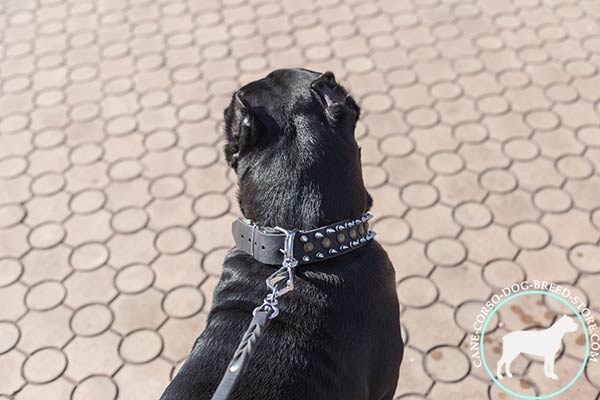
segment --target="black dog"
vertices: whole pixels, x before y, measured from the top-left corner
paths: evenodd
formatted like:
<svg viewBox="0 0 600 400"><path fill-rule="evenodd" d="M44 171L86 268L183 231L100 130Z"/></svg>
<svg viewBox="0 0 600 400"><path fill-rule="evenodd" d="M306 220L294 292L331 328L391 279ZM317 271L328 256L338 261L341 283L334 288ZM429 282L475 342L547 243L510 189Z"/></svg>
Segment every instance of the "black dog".
<svg viewBox="0 0 600 400"><path fill-rule="evenodd" d="M372 201L363 183L359 148L354 137L354 129L360 113L358 105L329 72L322 74L303 69L275 70L264 78L246 85L235 94L224 114L227 140L225 151L227 160L238 176L240 205L244 216L260 225L309 230L349 218L358 218L370 208ZM280 315L272 321L231 398L265 400L365 399L375 400L392 399L396 388L403 351L394 270L386 253L377 242L371 241L360 248L336 258L296 268L295 289L281 300ZM210 400L252 316L252 310L261 303L267 293L265 280L275 267L262 264L246 253L233 249L226 258L221 279L215 291L214 301L205 331L199 336L187 361L162 396L161 400Z"/></svg>

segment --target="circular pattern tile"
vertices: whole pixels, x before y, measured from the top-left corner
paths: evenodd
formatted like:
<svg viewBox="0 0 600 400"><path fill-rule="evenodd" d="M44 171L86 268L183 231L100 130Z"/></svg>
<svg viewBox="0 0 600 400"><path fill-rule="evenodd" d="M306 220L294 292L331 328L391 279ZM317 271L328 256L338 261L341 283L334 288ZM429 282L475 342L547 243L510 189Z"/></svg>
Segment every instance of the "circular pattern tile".
<svg viewBox="0 0 600 400"><path fill-rule="evenodd" d="M29 235L28 240L32 247L40 249L47 249L55 246L63 240L65 236L65 232L64 228L61 224L53 222L48 222L39 225L32 229Z"/></svg>
<svg viewBox="0 0 600 400"><path fill-rule="evenodd" d="M412 207L419 208L427 208L436 204L439 198L439 193L437 188L432 184L424 182L413 182L403 187L401 193L401 197L404 203Z"/></svg>
<svg viewBox="0 0 600 400"><path fill-rule="evenodd" d="M374 64L372 60L366 57L359 56L348 59L345 63L345 66L348 71L352 73L364 73L368 72L374 68Z"/></svg>
<svg viewBox="0 0 600 400"><path fill-rule="evenodd" d="M511 139L504 143L503 146L504 153L513 160L520 161L529 161L534 159L538 156L540 152L538 147L533 141L525 139Z"/></svg>
<svg viewBox="0 0 600 400"><path fill-rule="evenodd" d="M365 96L362 100L361 104L364 109L369 112L374 113L382 113L388 111L393 105L393 101L390 96L384 93L372 93Z"/></svg>
<svg viewBox="0 0 600 400"><path fill-rule="evenodd" d="M431 378L439 382L457 382L466 377L470 370L470 363L468 358L458 347L447 345L443 345L430 350L425 357L424 364L425 369Z"/></svg>
<svg viewBox="0 0 600 400"><path fill-rule="evenodd" d="M163 347L163 342L162 338L157 332L148 330L140 330L131 333L125 337L124 337L119 346L119 354L123 360L129 363L138 364L146 363L154 359L160 355Z"/></svg>
<svg viewBox="0 0 600 400"><path fill-rule="evenodd" d="M150 188L150 192L154 197L162 199L168 199L176 197L182 193L185 189L185 183L181 177L172 175L168 175L156 179L151 183Z"/></svg>
<svg viewBox="0 0 600 400"><path fill-rule="evenodd" d="M600 147L600 127L594 126L585 126L577 131L577 138L584 144L591 147Z"/></svg>
<svg viewBox="0 0 600 400"><path fill-rule="evenodd" d="M0 258L0 287L4 287L10 285L20 278L23 272L23 266L19 260L11 258Z"/></svg>
<svg viewBox="0 0 600 400"><path fill-rule="evenodd" d="M600 247L597 245L589 243L581 243L583 244L578 244L569 250L568 256L569 262L582 272L591 273L600 273Z"/></svg>
<svg viewBox="0 0 600 400"><path fill-rule="evenodd" d="M592 211L591 217L591 221L594 226L599 230L600 230L600 208L596 209L597 210Z"/></svg>
<svg viewBox="0 0 600 400"><path fill-rule="evenodd" d="M456 153L448 151L443 151L432 154L428 159L427 163L430 169L434 172L438 174L445 175L453 175L458 173L464 169L465 165L464 160Z"/></svg>
<svg viewBox="0 0 600 400"><path fill-rule="evenodd" d="M377 165L363 164L362 169L364 182L367 189L372 189L383 186L387 181L388 177L385 169Z"/></svg>
<svg viewBox="0 0 600 400"><path fill-rule="evenodd" d="M589 177L594 173L594 169L593 165L589 160L584 157L575 155L567 155L557 160L556 165L557 170L564 176L568 178L575 179L585 179Z"/></svg>
<svg viewBox="0 0 600 400"><path fill-rule="evenodd" d="M73 121L82 123L85 122L89 122L95 119L100 115L101 111L100 107L95 103L90 102L86 103L82 103L73 105L70 111L70 116Z"/></svg>
<svg viewBox="0 0 600 400"><path fill-rule="evenodd" d="M0 321L0 355L5 353L9 351L16 346L21 336L18 326L14 323L9 321Z"/></svg>
<svg viewBox="0 0 600 400"><path fill-rule="evenodd" d="M525 116L525 122L532 128L541 131L548 131L554 129L559 125L560 121L559 117L555 113L551 111L543 110L539 110L531 112Z"/></svg>
<svg viewBox="0 0 600 400"><path fill-rule="evenodd" d="M106 331L111 325L114 319L113 314L110 308L103 304L88 304L76 310L71 319L70 326L73 332L78 336L89 337L98 335Z"/></svg>
<svg viewBox="0 0 600 400"><path fill-rule="evenodd" d="M175 254L183 252L192 246L194 241L194 238L191 232L187 229L183 227L172 227L166 229L159 233L156 239L156 247L162 254Z"/></svg>
<svg viewBox="0 0 600 400"><path fill-rule="evenodd" d="M387 80L390 84L399 86L400 87L404 87L409 86L413 84L417 81L417 76L412 70L408 69L400 68L402 69L395 69L388 72L386 76Z"/></svg>
<svg viewBox="0 0 600 400"><path fill-rule="evenodd" d="M28 164L27 160L23 157L17 156L9 156L4 158L0 159L0 179L4 179L13 178L22 174L27 170Z"/></svg>
<svg viewBox="0 0 600 400"><path fill-rule="evenodd" d="M510 172L506 170L500 169L490 169L480 174L479 179L482 186L487 190L494 193L507 193L511 191L517 187L518 181L516 177Z"/></svg>
<svg viewBox="0 0 600 400"><path fill-rule="evenodd" d="M572 86L564 84L555 84L546 88L546 96L551 100L555 102L562 103L570 103L576 101L580 95L578 93Z"/></svg>
<svg viewBox="0 0 600 400"><path fill-rule="evenodd" d="M6 78L2 86L5 93L10 94L16 94L25 91L31 87L31 79L26 75L15 75Z"/></svg>
<svg viewBox="0 0 600 400"><path fill-rule="evenodd" d="M45 89L37 94L35 98L35 103L40 107L51 107L59 104L64 101L64 94L61 90L57 89Z"/></svg>
<svg viewBox="0 0 600 400"><path fill-rule="evenodd" d="M504 114L510 110L510 106L506 98L496 95L488 95L477 100L476 105L477 109L483 114L490 115L500 115Z"/></svg>
<svg viewBox="0 0 600 400"><path fill-rule="evenodd" d="M204 105L199 103L190 103L181 107L178 111L177 115L185 122L198 122L204 119L208 116L209 112L208 108Z"/></svg>
<svg viewBox="0 0 600 400"><path fill-rule="evenodd" d="M531 81L529 77L525 72L518 70L508 70L500 73L499 78L499 82L505 87L511 89L518 89L523 88L529 85Z"/></svg>
<svg viewBox="0 0 600 400"><path fill-rule="evenodd" d="M137 122L134 117L125 115L126 116L118 116L111 119L107 121L105 129L108 134L114 136L121 136L126 135L133 132L137 129Z"/></svg>
<svg viewBox="0 0 600 400"><path fill-rule="evenodd" d="M263 70L268 67L268 60L264 56L260 55L256 55L252 56L248 56L242 59L239 64L241 70L248 72L254 72Z"/></svg>
<svg viewBox="0 0 600 400"><path fill-rule="evenodd" d="M27 358L23 366L23 374L26 380L31 383L40 384L47 383L59 377L64 371L67 365L67 359L64 353L58 349L52 348L44 348L37 351Z"/></svg>
<svg viewBox="0 0 600 400"><path fill-rule="evenodd" d="M456 99L461 96L462 92L461 86L453 82L438 82L431 87L431 94L437 99L447 101Z"/></svg>
<svg viewBox="0 0 600 400"><path fill-rule="evenodd" d="M406 306L417 308L424 308L429 306L435 302L438 297L438 290L434 283L428 278L421 276L409 276L398 283L397 291L400 302Z"/></svg>
<svg viewBox="0 0 600 400"><path fill-rule="evenodd" d="M90 376L86 378L76 386L72 394L71 400L115 400L118 392L117 386L111 378L107 376Z"/></svg>
<svg viewBox="0 0 600 400"><path fill-rule="evenodd" d="M547 187L541 189L534 193L533 200L534 204L542 211L553 213L562 213L568 211L573 206L573 201L568 192L559 188Z"/></svg>
<svg viewBox="0 0 600 400"><path fill-rule="evenodd" d="M551 238L550 234L545 227L538 223L534 222L522 222L510 228L509 232L509 236L512 242L524 249L540 249L546 246L549 242Z"/></svg>
<svg viewBox="0 0 600 400"><path fill-rule="evenodd" d="M17 224L23 221L26 215L26 210L22 205L18 204L7 204L3 205L0 205L0 229L8 228Z"/></svg>
<svg viewBox="0 0 600 400"><path fill-rule="evenodd" d="M73 250L70 257L70 264L74 269L84 271L92 271L104 265L108 260L110 254L108 249L103 243L90 242L82 244L74 249Z"/></svg>
<svg viewBox="0 0 600 400"><path fill-rule="evenodd" d="M57 193L61 191L65 186L66 182L63 175L55 173L50 172L41 175L35 178L32 182L31 189L33 194L39 196L49 196Z"/></svg>
<svg viewBox="0 0 600 400"><path fill-rule="evenodd" d="M454 312L454 318L458 326L464 331L468 333L476 333L476 329L474 325L481 327L485 320L479 315L482 308L482 303L479 301L468 301L459 305ZM499 322L498 314L497 313L491 318L486 332L494 331L497 327Z"/></svg>
<svg viewBox="0 0 600 400"><path fill-rule="evenodd" d="M156 70L164 66L165 62L164 57L160 54L148 53L139 56L136 61L136 67L141 71L151 71ZM178 82L176 75L177 71L176 69L173 73L174 82Z"/></svg>
<svg viewBox="0 0 600 400"><path fill-rule="evenodd" d="M433 240L427 243L425 251L427 257L435 264L447 267L456 266L464 261L467 256L467 250L463 243L456 239L441 237Z"/></svg>
<svg viewBox="0 0 600 400"><path fill-rule="evenodd" d="M488 138L489 134L485 127L479 124L475 123L464 123L464 124L457 125L453 131L453 136L461 142L466 143L476 144L484 141Z"/></svg>
<svg viewBox="0 0 600 400"><path fill-rule="evenodd" d="M454 218L458 224L465 228L476 229L480 229L489 225L493 219L493 214L486 206L478 202L467 202L459 205L453 210L453 214Z"/></svg>
<svg viewBox="0 0 600 400"><path fill-rule="evenodd" d="M587 60L583 60L571 60L565 63L565 70L570 74L576 77L581 78L587 78L592 76L598 73L598 70L594 64Z"/></svg>
<svg viewBox="0 0 600 400"><path fill-rule="evenodd" d="M196 215L201 218L216 218L228 212L230 208L230 202L227 196L221 193L209 193L199 197L194 201L193 210Z"/></svg>
<svg viewBox="0 0 600 400"><path fill-rule="evenodd" d="M439 122L439 116L436 111L430 108L426 107L418 107L406 113L406 120L409 125L413 127L420 128L428 128L433 126Z"/></svg>
<svg viewBox="0 0 600 400"><path fill-rule="evenodd" d="M143 170L142 166L138 160L130 159L125 159L118 161L111 165L109 171L109 176L116 181L129 181L141 176Z"/></svg>
<svg viewBox="0 0 600 400"><path fill-rule="evenodd" d="M178 287L169 292L165 297L163 303L163 308L166 314L175 318L187 318L199 312L202 308L204 304L204 298L200 290L191 286L181 286L183 287Z"/></svg>
<svg viewBox="0 0 600 400"><path fill-rule="evenodd" d="M126 267L120 270L115 279L115 285L120 292L129 294L133 294L141 292L150 287L154 281L155 276L153 270L147 266L139 264L135 264Z"/></svg>
<svg viewBox="0 0 600 400"><path fill-rule="evenodd" d="M0 133L7 134L15 134L20 132L23 130L29 125L30 121L29 117L25 114L11 114L3 117L0 121Z"/></svg>
<svg viewBox="0 0 600 400"><path fill-rule="evenodd" d="M145 209L131 207L120 210L114 214L111 221L111 225L114 230L119 233L133 233L138 231L145 227L149 219Z"/></svg>
<svg viewBox="0 0 600 400"><path fill-rule="evenodd" d="M323 61L328 59L332 57L332 50L328 46L318 45L313 45L305 49L305 55L308 60L315 61Z"/></svg>
<svg viewBox="0 0 600 400"><path fill-rule="evenodd" d="M54 308L61 304L66 296L66 289L62 283L58 281L43 281L31 287L28 291L25 298L25 302L29 309L37 311L46 311Z"/></svg>
<svg viewBox="0 0 600 400"><path fill-rule="evenodd" d="M158 108L165 105L169 102L170 98L169 93L163 90L151 90L141 96L140 101L141 106L145 108L150 109Z"/></svg>
<svg viewBox="0 0 600 400"><path fill-rule="evenodd" d="M62 130L56 129L44 129L44 130L37 132L33 138L33 143L36 148L44 149L48 149L53 148L60 145L64 142L65 138L65 134Z"/></svg>
<svg viewBox="0 0 600 400"><path fill-rule="evenodd" d="M490 262L484 267L483 273L483 277L488 284L495 288L503 288L515 282L520 282L524 280L526 276L522 266L511 260L498 259Z"/></svg>
<svg viewBox="0 0 600 400"><path fill-rule="evenodd" d="M149 134L144 137L144 146L150 151L163 151L168 149L174 146L177 142L177 135L171 131L165 130L158 130Z"/></svg>
<svg viewBox="0 0 600 400"><path fill-rule="evenodd" d="M94 212L102 208L106 202L106 195L102 191L94 189L86 189L73 195L70 202L70 207L72 211L76 214L89 214Z"/></svg>
<svg viewBox="0 0 600 400"><path fill-rule="evenodd" d="M184 159L187 164L193 167L203 168L208 166L214 163L218 160L218 153L216 149L212 147L203 145L198 145L187 150L184 156Z"/></svg>
<svg viewBox="0 0 600 400"><path fill-rule="evenodd" d="M394 135L383 138L380 143L380 148L383 153L390 156L395 157L404 157L412 153L415 147L411 139L406 136Z"/></svg>
<svg viewBox="0 0 600 400"><path fill-rule="evenodd" d="M411 227L406 221L398 217L383 217L375 221L372 228L377 232L378 236L377 237L379 241L385 244L399 244L408 240L411 234Z"/></svg>

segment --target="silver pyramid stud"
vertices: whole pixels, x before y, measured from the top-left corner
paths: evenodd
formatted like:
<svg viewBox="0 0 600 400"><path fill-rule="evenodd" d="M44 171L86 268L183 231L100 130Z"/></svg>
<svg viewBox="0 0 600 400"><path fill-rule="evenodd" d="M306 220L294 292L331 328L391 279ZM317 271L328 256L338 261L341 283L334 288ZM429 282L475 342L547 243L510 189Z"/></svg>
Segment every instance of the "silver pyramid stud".
<svg viewBox="0 0 600 400"><path fill-rule="evenodd" d="M329 234L327 235L335 233L335 230L331 228L327 228L326 230L326 234Z"/></svg>
<svg viewBox="0 0 600 400"><path fill-rule="evenodd" d="M314 233L316 234L314 235L316 239L321 239L325 236L320 232L316 232L318 233Z"/></svg>
<svg viewBox="0 0 600 400"><path fill-rule="evenodd" d="M359 239L360 243L364 243L368 240L367 239L363 237Z"/></svg>
<svg viewBox="0 0 600 400"><path fill-rule="evenodd" d="M369 213L366 214L361 218L362 222L365 222L373 218L373 215Z"/></svg>
<svg viewBox="0 0 600 400"><path fill-rule="evenodd" d="M359 219L357 219L354 221L356 225L360 224L361 222L361 220Z"/></svg>
<svg viewBox="0 0 600 400"><path fill-rule="evenodd" d="M308 237L305 235L304 235L300 236L301 243L302 242L306 242L308 241Z"/></svg>
<svg viewBox="0 0 600 400"><path fill-rule="evenodd" d="M310 257L306 255L302 257L302 261L306 262L310 261Z"/></svg>
<svg viewBox="0 0 600 400"><path fill-rule="evenodd" d="M338 253L338 251L334 249L330 249L329 252L330 255L334 255Z"/></svg>
<svg viewBox="0 0 600 400"><path fill-rule="evenodd" d="M316 255L316 257L321 259L324 258L324 254L320 252L319 251Z"/></svg>
<svg viewBox="0 0 600 400"><path fill-rule="evenodd" d="M349 249L350 248L346 245L342 245L340 248L341 251L344 251Z"/></svg>
<svg viewBox="0 0 600 400"><path fill-rule="evenodd" d="M340 231L345 229L347 228L343 225L337 225L336 228L337 231Z"/></svg>
<svg viewBox="0 0 600 400"><path fill-rule="evenodd" d="M345 223L346 227L350 228L354 226L354 221L349 221Z"/></svg>

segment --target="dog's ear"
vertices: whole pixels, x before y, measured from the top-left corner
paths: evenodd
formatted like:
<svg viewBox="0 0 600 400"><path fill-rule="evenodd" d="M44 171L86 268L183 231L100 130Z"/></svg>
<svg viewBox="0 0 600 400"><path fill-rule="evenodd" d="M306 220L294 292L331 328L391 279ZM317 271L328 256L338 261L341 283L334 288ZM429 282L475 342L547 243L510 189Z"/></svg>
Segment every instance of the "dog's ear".
<svg viewBox="0 0 600 400"><path fill-rule="evenodd" d="M311 89L318 93L325 104L328 116L332 118L335 122L337 120L345 115L351 114L355 122L360 118L360 108L356 102L341 85L337 83L334 75L331 71L327 71L314 80L311 84Z"/></svg>
<svg viewBox="0 0 600 400"><path fill-rule="evenodd" d="M236 171L239 160L258 140L258 133L256 121L250 106L240 93L236 92L233 97L232 103L225 112L226 116L226 133L228 141L225 146L225 153L228 164Z"/></svg>

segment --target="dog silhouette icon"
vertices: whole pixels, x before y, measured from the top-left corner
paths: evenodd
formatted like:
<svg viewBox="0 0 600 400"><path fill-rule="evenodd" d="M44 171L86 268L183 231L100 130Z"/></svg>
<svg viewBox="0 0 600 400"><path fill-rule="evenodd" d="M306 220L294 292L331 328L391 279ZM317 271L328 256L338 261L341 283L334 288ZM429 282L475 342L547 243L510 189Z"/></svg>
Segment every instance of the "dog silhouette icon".
<svg viewBox="0 0 600 400"><path fill-rule="evenodd" d="M555 354L560 348L563 336L568 333L577 331L578 325L573 318L564 315L548 328L540 331L517 331L509 333L503 336L502 340L503 344L503 350L501 359L497 362L497 376L499 380L503 378L501 371L503 365L505 366L507 378L513 378L510 370L510 366L513 360L521 353L529 354L544 357L544 373L547 378L556 380L558 378L554 371Z"/></svg>

